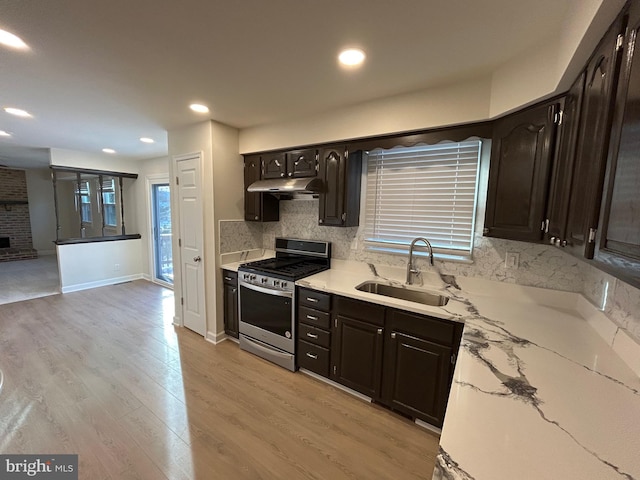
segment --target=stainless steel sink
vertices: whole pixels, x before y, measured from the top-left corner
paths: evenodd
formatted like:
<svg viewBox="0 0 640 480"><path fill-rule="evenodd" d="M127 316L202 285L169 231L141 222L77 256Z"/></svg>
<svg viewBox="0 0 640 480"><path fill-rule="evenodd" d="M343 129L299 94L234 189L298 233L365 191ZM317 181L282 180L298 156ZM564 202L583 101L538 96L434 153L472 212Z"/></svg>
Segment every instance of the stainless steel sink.
<svg viewBox="0 0 640 480"><path fill-rule="evenodd" d="M390 297L424 304L432 306L444 306L450 301L448 297L421 289L407 286L397 286L379 282L371 281L366 281L355 287L359 291L381 295Z"/></svg>

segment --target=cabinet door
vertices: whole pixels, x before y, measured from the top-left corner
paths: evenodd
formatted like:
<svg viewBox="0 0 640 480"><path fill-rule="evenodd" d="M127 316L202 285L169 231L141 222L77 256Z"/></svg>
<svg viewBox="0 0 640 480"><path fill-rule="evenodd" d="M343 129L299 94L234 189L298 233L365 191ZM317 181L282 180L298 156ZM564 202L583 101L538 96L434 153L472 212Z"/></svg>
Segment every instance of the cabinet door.
<svg viewBox="0 0 640 480"><path fill-rule="evenodd" d="M616 86L620 56L616 46L617 37L623 30L622 20L615 22L600 43L586 69L586 79L574 169L571 188L567 221L567 230L566 234L567 246L574 254L592 258L594 253L595 237L589 233L597 228L598 218L601 201L607 150L610 136L613 92Z"/></svg>
<svg viewBox="0 0 640 480"><path fill-rule="evenodd" d="M348 387L372 398L380 397L383 337L384 329L378 326L350 318L338 315L335 335L331 351L333 368L332 379Z"/></svg>
<svg viewBox="0 0 640 480"><path fill-rule="evenodd" d="M287 176L287 165L284 153L273 153L271 154L265 154L262 156L263 168L263 172L262 179L268 179L281 178Z"/></svg>
<svg viewBox="0 0 640 480"><path fill-rule="evenodd" d="M361 173L362 167L362 151L348 152L344 146L339 148L327 148L319 151L319 176L323 181L323 190L320 195L319 210L319 224L324 225L350 227L359 225L360 212Z"/></svg>
<svg viewBox="0 0 640 480"><path fill-rule="evenodd" d="M489 178L485 232L487 236L491 236L522 241L541 241L544 231L543 222L545 218L550 167L552 158L555 129L554 119L557 107L555 103L538 106L506 117L497 121L494 127Z"/></svg>
<svg viewBox="0 0 640 480"><path fill-rule="evenodd" d="M319 175L323 182L323 190L320 195L319 204L319 223L323 225L333 225L341 226L344 222L345 188L346 158L344 146L337 148L327 148L320 151L319 160Z"/></svg>
<svg viewBox="0 0 640 480"><path fill-rule="evenodd" d="M608 159L603 205L600 220L595 259L614 269L615 273L629 283L640 288L640 196L637 191L640 184L640 155L638 129L640 122L640 55L637 50L640 46L640 3L635 2L631 7L629 36L624 48L623 65L615 104L611 143Z"/></svg>
<svg viewBox="0 0 640 480"><path fill-rule="evenodd" d="M245 220L252 221L260 220L261 202L261 194L247 192L247 187L252 184L252 183L261 179L261 167L260 156L255 155L245 157L244 174L245 194L244 198L245 210Z"/></svg>
<svg viewBox="0 0 640 480"><path fill-rule="evenodd" d="M279 221L279 202L277 198L270 194L254 193L247 191L248 186L261 179L262 165L260 155L249 155L244 158L244 195L245 221Z"/></svg>
<svg viewBox="0 0 640 480"><path fill-rule="evenodd" d="M402 333L393 331L390 336L387 346L388 352L385 356L385 362L383 376L383 399L385 403L403 413L426 421L439 427L442 426L447 398L451 367L452 349L429 341Z"/></svg>
<svg viewBox="0 0 640 480"><path fill-rule="evenodd" d="M315 177L318 172L318 165L316 151L315 149L307 149L305 150L300 150L289 152L286 155L287 168L288 176L296 178L305 177Z"/></svg>
<svg viewBox="0 0 640 480"><path fill-rule="evenodd" d="M224 294L224 318L225 332L233 337L238 338L239 334L238 300L238 296L237 283L235 284L225 282L223 286Z"/></svg>
<svg viewBox="0 0 640 480"><path fill-rule="evenodd" d="M585 81L584 71L572 86L564 99L564 104L561 108L562 112L561 121L558 127L557 147L554 161L547 213L548 229L544 238L557 246L566 246L566 228L572 177L582 101Z"/></svg>

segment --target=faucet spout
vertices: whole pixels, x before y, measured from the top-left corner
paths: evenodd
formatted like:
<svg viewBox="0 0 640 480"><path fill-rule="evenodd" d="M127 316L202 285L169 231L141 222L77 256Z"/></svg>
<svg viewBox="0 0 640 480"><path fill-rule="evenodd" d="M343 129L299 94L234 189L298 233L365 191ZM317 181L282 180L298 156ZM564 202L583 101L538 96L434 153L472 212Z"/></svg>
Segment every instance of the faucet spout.
<svg viewBox="0 0 640 480"><path fill-rule="evenodd" d="M418 274L421 272L413 266L413 254L416 243L421 241L428 247L429 251L430 265L433 266L434 264L433 250L431 244L426 238L422 237L417 237L411 242L409 250L409 256L407 266L406 284L411 285L412 283L412 274Z"/></svg>

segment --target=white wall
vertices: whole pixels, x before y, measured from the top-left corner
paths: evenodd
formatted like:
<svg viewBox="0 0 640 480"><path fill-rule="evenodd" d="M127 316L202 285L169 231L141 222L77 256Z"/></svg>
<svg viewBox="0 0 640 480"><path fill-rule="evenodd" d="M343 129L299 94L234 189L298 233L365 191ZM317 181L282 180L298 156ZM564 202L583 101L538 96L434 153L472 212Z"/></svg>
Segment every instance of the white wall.
<svg viewBox="0 0 640 480"><path fill-rule="evenodd" d="M222 337L224 328L222 289L219 268L219 220L243 218L243 163L239 153L238 130L213 121L208 121L169 132L168 137L171 162L172 211L173 230L178 231L179 219L179 211L176 197L173 193L176 189L173 157L180 155L202 152L202 188L204 243L202 259L205 278L206 314L207 322L207 338L216 341ZM182 292L182 281L178 257L177 235L174 235L174 289L176 293ZM176 294L176 317L181 312L180 295ZM182 319L176 318L177 323L181 323Z"/></svg>
<svg viewBox="0 0 640 480"><path fill-rule="evenodd" d="M137 173L138 167L137 162L114 155L104 153L84 152L55 148L51 148L50 153L50 164L56 166L65 166L69 167L129 173Z"/></svg>
<svg viewBox="0 0 640 480"><path fill-rule="evenodd" d="M413 130L484 120L489 117L489 104L491 93L491 77L485 76L464 82L382 99L283 123L247 128L240 131L240 153L246 153L302 145L313 144Z"/></svg>
<svg viewBox="0 0 640 480"><path fill-rule="evenodd" d="M491 119L522 106L567 90L575 78L611 22L624 4L624 0L574 0L567 10L560 38L542 38L538 46L497 67L489 74L460 83L441 86L418 92L381 99L332 111L278 123L248 128L240 130L240 153L247 153L408 131Z"/></svg>
<svg viewBox="0 0 640 480"><path fill-rule="evenodd" d="M33 242L33 247L37 250L39 255L51 254L55 253L55 246L53 242L56 240L56 225L53 188L50 170L48 169L30 169L26 170L26 176L28 195L30 219Z"/></svg>
<svg viewBox="0 0 640 480"><path fill-rule="evenodd" d="M58 262L62 293L64 293L118 283L142 278L142 250L141 239L86 243L57 246Z"/></svg>
<svg viewBox="0 0 640 480"><path fill-rule="evenodd" d="M176 197L177 187L175 183L175 177L173 157L181 155L195 153L202 153L202 189L204 238L205 244L216 241L211 235L210 225L213 219L212 169L211 122L207 121L178 129L168 132L168 146L170 161L170 174L172 217L172 223L174 231L179 232L179 203ZM174 266L175 323L181 325L183 321L181 317L182 307L180 300L180 294L182 290L182 282L178 240L179 235L175 234L172 243ZM210 290L209 281L205 275L206 307L208 312L211 307L215 313L215 288ZM215 262L213 257L210 261L206 251L202 263L206 266L209 261ZM213 299L214 305L209 305L209 299Z"/></svg>

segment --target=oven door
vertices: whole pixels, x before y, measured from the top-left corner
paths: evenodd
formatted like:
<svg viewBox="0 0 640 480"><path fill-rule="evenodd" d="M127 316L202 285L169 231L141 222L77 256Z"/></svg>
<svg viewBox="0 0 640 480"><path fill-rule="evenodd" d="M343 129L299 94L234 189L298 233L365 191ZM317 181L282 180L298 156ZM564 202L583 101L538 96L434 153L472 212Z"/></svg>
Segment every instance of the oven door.
<svg viewBox="0 0 640 480"><path fill-rule="evenodd" d="M239 302L240 318L239 327L240 333L290 353L295 353L294 308L294 292L288 292L271 289L246 283L239 281Z"/></svg>

